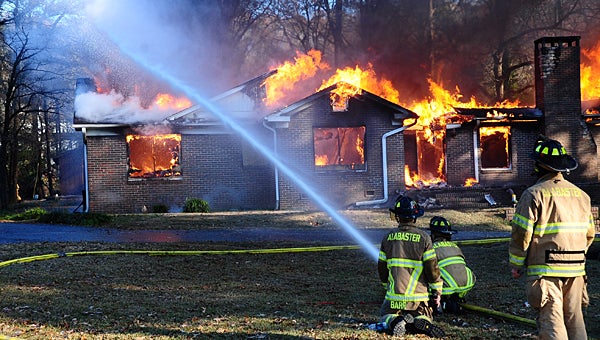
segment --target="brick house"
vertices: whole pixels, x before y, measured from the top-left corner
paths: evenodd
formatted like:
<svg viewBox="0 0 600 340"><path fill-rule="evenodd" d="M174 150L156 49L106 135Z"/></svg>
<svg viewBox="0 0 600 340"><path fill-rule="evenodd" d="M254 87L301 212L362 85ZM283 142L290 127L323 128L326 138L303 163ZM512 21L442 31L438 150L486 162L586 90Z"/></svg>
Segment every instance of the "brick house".
<svg viewBox="0 0 600 340"><path fill-rule="evenodd" d="M446 150L447 184L459 187L467 177L474 177L482 187L521 187L532 184L533 165L529 156L535 141L539 134L561 141L571 155L578 159L579 167L567 176L570 180L585 187L597 184L599 175L597 142L600 137L600 128L593 123L590 117L597 117L582 112L580 80L580 36L540 38L534 42L535 52L535 108L502 108L456 109L457 113L473 117L465 123L447 125ZM500 131L505 132L505 137L493 138L487 145L484 136L484 129L497 129L493 136L500 137ZM593 199L597 199L596 190L588 190ZM497 143L506 145L500 148Z"/></svg>
<svg viewBox="0 0 600 340"><path fill-rule="evenodd" d="M417 116L413 112L364 90L341 104L332 102L331 95L337 84L299 100L277 111L266 112L262 102L264 95L263 81L273 73L266 73L212 99L220 106L288 167L294 170L292 176L275 167L264 155L201 106L192 107L153 124L130 124L78 121L75 113L75 128L83 132L86 143L86 201L89 211L118 213L133 212L159 204L168 206L171 211L180 211L186 198L205 198L212 210L293 209L315 208L294 177L298 176L335 208L354 207L387 207L398 193L414 189L405 187L405 165L419 170L430 163L429 150L418 147L419 130L406 124ZM567 177L586 190L595 202L600 201L600 191L595 190L600 175L597 140L600 136L600 102L581 104L579 37L547 37L534 41L536 108L455 108L458 119L445 124L445 137L436 143L443 148L444 173L447 186L441 190L463 188L466 179L472 178L485 190L512 188L518 191L533 183L533 165L529 156L536 138L541 134L560 140L570 153L578 159L580 166ZM157 144L154 138L139 132L150 127L164 129L164 153L175 155L162 161L168 165L159 169L143 170L136 160L136 150L155 149Z"/></svg>
<svg viewBox="0 0 600 340"><path fill-rule="evenodd" d="M251 143L240 136L201 106L194 106L171 116L160 122L140 124L126 124L110 122L87 122L75 117L75 128L83 132L85 140L87 192L86 203L89 211L119 213L139 212L157 205L166 205L170 211L180 211L188 197L206 199L212 211L264 209L311 209L312 205L289 174L280 171ZM259 77L237 87L213 99L255 139L271 153L294 170L292 177L302 177L334 207L339 208L359 202L371 203L377 199L385 203L390 192L403 188L402 132L404 120L418 117L414 113L364 90L347 100L342 108L333 106L330 97L336 85L322 90L280 110L262 115L260 84L265 77ZM152 159L149 169L146 159Z"/></svg>

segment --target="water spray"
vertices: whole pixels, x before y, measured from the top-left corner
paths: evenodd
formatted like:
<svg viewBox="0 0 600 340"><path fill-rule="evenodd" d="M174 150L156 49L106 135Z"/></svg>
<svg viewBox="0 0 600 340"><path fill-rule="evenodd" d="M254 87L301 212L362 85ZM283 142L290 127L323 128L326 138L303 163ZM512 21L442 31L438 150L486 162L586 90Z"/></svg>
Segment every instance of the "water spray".
<svg viewBox="0 0 600 340"><path fill-rule="evenodd" d="M126 54L133 60L140 65L182 92L188 97L205 108L221 120L224 124L228 126L263 155L275 166L289 177L297 186L301 190L317 205L325 212L336 221L339 226L359 243L358 244L366 251L370 257L376 261L378 260L379 250L352 225L331 206L324 200L322 195L317 192L275 154L267 147L261 143L237 122L223 113L217 105L199 94L197 90L158 65L152 63L140 53L130 48L126 48L126 44L121 44L118 37L105 30L113 42Z"/></svg>

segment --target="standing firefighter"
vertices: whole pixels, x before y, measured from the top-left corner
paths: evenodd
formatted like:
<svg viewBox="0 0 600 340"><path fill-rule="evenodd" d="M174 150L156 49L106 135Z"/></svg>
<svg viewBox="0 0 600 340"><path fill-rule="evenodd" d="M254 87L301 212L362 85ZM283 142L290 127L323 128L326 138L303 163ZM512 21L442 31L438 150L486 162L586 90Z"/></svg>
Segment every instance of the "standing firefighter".
<svg viewBox="0 0 600 340"><path fill-rule="evenodd" d="M385 331L396 336L401 336L407 333L419 333L434 337L443 337L446 333L439 327L432 324L432 309L429 303L430 297L439 308L442 285L438 264L431 239L426 232L414 226L416 219L424 214L423 209L411 198L401 195L390 210L390 215L398 224L398 228L391 231L385 236L381 243L378 264L378 271L380 279L386 288L386 294L381 309L381 322Z"/></svg>
<svg viewBox="0 0 600 340"><path fill-rule="evenodd" d="M512 222L512 232L509 250L509 258L512 276L516 279L526 272L526 292L528 301L537 314L538 339L559 339L582 340L587 339L582 308L583 299L587 300L585 277L585 253L595 237L594 223L589 196L579 188L565 179L562 173L568 173L579 165L557 140L543 139L536 143L532 157L535 162L535 172L538 178L537 182L523 193L517 205Z"/></svg>
<svg viewBox="0 0 600 340"><path fill-rule="evenodd" d="M464 301L464 297L474 286L476 278L473 272L466 264L464 255L458 245L451 240L452 236L456 231L452 229L450 222L444 218L439 216L435 216L431 218L429 226L438 263L443 281L443 285L441 301L442 311L457 314L461 312L460 303Z"/></svg>

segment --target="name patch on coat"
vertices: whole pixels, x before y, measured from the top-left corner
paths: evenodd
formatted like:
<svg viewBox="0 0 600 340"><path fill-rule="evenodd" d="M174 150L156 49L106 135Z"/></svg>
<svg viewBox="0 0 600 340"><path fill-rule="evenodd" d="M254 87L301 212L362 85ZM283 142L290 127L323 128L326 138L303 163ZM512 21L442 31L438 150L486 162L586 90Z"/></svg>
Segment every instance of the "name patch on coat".
<svg viewBox="0 0 600 340"><path fill-rule="evenodd" d="M403 241L416 242L420 242L421 235L419 234L412 233L408 232L397 232L389 234L387 240L390 241Z"/></svg>
<svg viewBox="0 0 600 340"><path fill-rule="evenodd" d="M582 196L581 192L582 191L577 188L562 188L557 188L545 189L541 189L542 194L546 196L551 195L551 196L560 197L580 197Z"/></svg>

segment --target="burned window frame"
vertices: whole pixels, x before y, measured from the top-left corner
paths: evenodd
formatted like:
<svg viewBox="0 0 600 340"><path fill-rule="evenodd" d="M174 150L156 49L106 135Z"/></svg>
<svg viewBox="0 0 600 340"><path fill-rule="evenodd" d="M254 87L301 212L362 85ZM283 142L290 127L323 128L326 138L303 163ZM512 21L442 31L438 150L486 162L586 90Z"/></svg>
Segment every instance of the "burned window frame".
<svg viewBox="0 0 600 340"><path fill-rule="evenodd" d="M154 135L145 135L133 132L127 134L125 137L127 157L127 172L126 176L128 181L158 180L181 180L183 176L181 165L181 156L182 134L178 133L161 133ZM178 139L177 151L169 150L172 159L176 159L176 163L169 170L165 169L161 171L165 174L163 175L147 176L131 176L132 172L135 171L132 167L131 160L131 151L130 141L128 141L128 136L133 136L141 138L155 138L159 136L167 136L172 135L178 136L179 140ZM177 152L175 156L173 156L173 152Z"/></svg>
<svg viewBox="0 0 600 340"><path fill-rule="evenodd" d="M366 143L367 131L366 125L359 125L355 126L315 126L312 128L313 162L313 166L316 172L331 172L329 171L338 172L363 172L367 171ZM339 130L348 129L362 129L362 164L339 164L317 165L317 148L315 136L317 130L330 130L337 130L339 136Z"/></svg>
<svg viewBox="0 0 600 340"><path fill-rule="evenodd" d="M513 167L512 156L512 127L509 125L491 125L483 124L477 127L477 146L478 162L479 166L482 171L512 171ZM508 135L506 139L506 144L507 167L496 167L486 166L483 155L485 151L482 146L481 133L482 128L508 128Z"/></svg>

